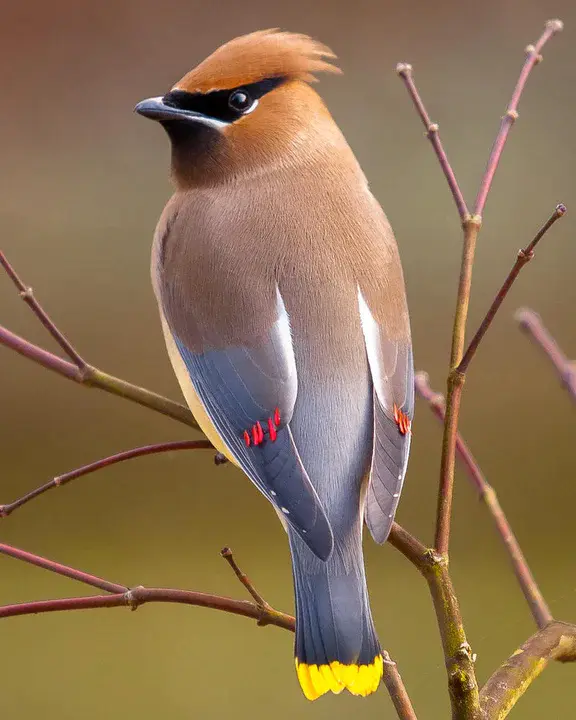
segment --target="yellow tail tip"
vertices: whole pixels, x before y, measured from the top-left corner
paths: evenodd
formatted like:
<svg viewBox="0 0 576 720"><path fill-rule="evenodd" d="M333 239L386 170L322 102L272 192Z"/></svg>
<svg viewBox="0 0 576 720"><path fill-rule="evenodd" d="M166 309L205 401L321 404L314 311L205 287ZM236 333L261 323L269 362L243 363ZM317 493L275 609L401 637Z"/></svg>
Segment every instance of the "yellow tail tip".
<svg viewBox="0 0 576 720"><path fill-rule="evenodd" d="M343 689L347 689L351 694L359 696L366 696L376 691L380 683L383 673L383 660L381 655L377 655L371 664L343 664L337 661L322 665L309 665L305 663L301 663L296 659L296 669L299 682L305 697L310 700L314 700L328 692L339 694Z"/></svg>

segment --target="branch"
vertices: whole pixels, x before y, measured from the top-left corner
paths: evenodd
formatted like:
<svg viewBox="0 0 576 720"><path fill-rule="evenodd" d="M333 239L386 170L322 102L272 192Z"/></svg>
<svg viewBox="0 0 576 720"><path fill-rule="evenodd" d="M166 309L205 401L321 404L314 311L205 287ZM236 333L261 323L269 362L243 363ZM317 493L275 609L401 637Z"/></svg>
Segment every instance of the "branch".
<svg viewBox="0 0 576 720"><path fill-rule="evenodd" d="M399 65L397 70L404 81L427 132L448 182L457 206L464 233L462 256L451 347L450 370L447 382L447 394L438 496L435 541L435 550L428 555L432 561L427 577L434 602L442 638L449 681L453 718L479 718L481 713L472 655L466 638L458 604L448 571L448 557L459 413L465 374L458 369L463 357L476 240L482 224L481 214L512 122L517 115L517 106L527 79L546 41L562 27L560 21L550 21L535 47L530 48L497 137L481 183L473 215L469 213L438 136L438 127L432 123L414 84L410 65Z"/></svg>
<svg viewBox="0 0 576 720"><path fill-rule="evenodd" d="M172 589L138 587L130 589L126 586L113 583L75 569L5 544L0 544L0 553L4 554L111 593L105 596L79 597L14 604L0 607L0 618L39 613L68 610L126 606L136 609L139 605L149 602L175 602L211 608L256 619L259 625L273 625L294 631L294 618L275 610L267 603L262 605L215 595L197 592Z"/></svg>
<svg viewBox="0 0 576 720"><path fill-rule="evenodd" d="M457 432L462 390L465 375L459 368L463 355L476 242L482 223L482 214L488 193L513 120L517 117L517 107L530 72L540 57L540 51L549 38L562 29L562 23L557 20L547 22L545 30L535 46L529 46L527 50L528 55L521 71L495 142L483 177L472 217L463 222L464 234L463 249L451 348L450 372L447 383L446 416L444 428L437 510L437 520L435 538L435 548L442 554L447 554L449 549L451 515L454 479L456 443Z"/></svg>
<svg viewBox="0 0 576 720"><path fill-rule="evenodd" d="M453 720L480 720L479 694L474 665L475 657L467 640L458 601L449 572L448 558L430 549L427 554L427 563L423 570L433 601L442 643L448 679L448 686L451 702Z"/></svg>
<svg viewBox="0 0 576 720"><path fill-rule="evenodd" d="M0 543L0 553L58 574L110 593L121 593L126 592L128 588L122 585L116 584L89 574L47 559L12 546L6 544Z"/></svg>
<svg viewBox="0 0 576 720"><path fill-rule="evenodd" d="M259 626L274 625L294 632L294 617L274 610L274 614L268 615L252 602L199 592L164 588L147 588L140 586L123 592L105 595L39 601L0 606L0 618L51 612L129 606L133 611L143 604L151 602L178 603L204 607L239 615L257 620Z"/></svg>
<svg viewBox="0 0 576 720"><path fill-rule="evenodd" d="M176 441L153 444L132 449L115 454L55 477L49 482L42 485L9 504L0 505L0 518L8 517L13 512L37 497L54 488L62 486L75 479L92 473L103 468L134 458L154 454L178 450L201 449L210 449L214 446L207 440L198 440L196 441Z"/></svg>
<svg viewBox="0 0 576 720"><path fill-rule="evenodd" d="M438 492L435 546L440 554L447 554L449 549L451 515L455 465L455 448L462 389L465 377L456 369L462 356L470 295L472 272L476 242L480 227L479 219L475 216L464 224L464 241L456 309L453 329L450 368L447 383L447 393L446 416L442 446L439 488Z"/></svg>
<svg viewBox="0 0 576 720"><path fill-rule="evenodd" d="M0 618L51 612L128 606L133 609L150 602L179 603L209 608L247 617L257 620L259 625L274 625L294 632L294 618L279 612L273 616L263 615L260 608L251 602L198 592L163 588L146 588L141 586L124 592L105 595L39 601L0 606Z"/></svg>
<svg viewBox="0 0 576 720"><path fill-rule="evenodd" d="M573 400L576 400L576 363L568 359L543 323L541 318L537 313L530 309L525 308L517 311L515 317L521 327L536 343L544 352L555 368L563 384L570 394Z"/></svg>
<svg viewBox="0 0 576 720"><path fill-rule="evenodd" d="M0 553L109 592L108 596L80 597L22 603L0 607L0 618L47 612L127 606L134 610L141 604L149 602L175 602L212 608L257 619L259 625L272 624L294 631L294 619L290 616L275 610L257 591L245 573L238 566L229 548L224 548L220 554L228 563L242 584L254 599L253 603L198 592L170 589L137 587L131 590L125 586L117 584L5 544L0 544ZM174 450L212 448L211 442L205 441L178 441L140 447L107 457L57 477L8 505L0 506L0 517L6 517L25 504L51 489L108 466L136 457ZM395 664L385 651L383 655L385 666L384 680L400 720L417 720L405 687ZM408 557L422 562L427 549L407 532L395 523L391 536L395 545Z"/></svg>
<svg viewBox="0 0 576 720"><path fill-rule="evenodd" d="M254 598L255 602L234 599L217 595L176 589L135 587L131 589L5 544L0 544L1 553L103 590L111 594L85 597L77 597L27 602L0 606L0 618L52 612L129 606L134 611L141 605L152 602L177 603L209 608L254 619L259 626L272 625L295 632L295 621L293 617L276 610L265 601L236 563L229 548L224 548L221 552L222 557L229 563L239 580ZM417 720L396 664L390 658L387 652L383 652L385 666L384 681L388 689L400 720Z"/></svg>
<svg viewBox="0 0 576 720"><path fill-rule="evenodd" d="M200 429L190 411L182 405L153 392L106 373L97 368L87 364L82 371L75 365L33 344L0 325L0 344L12 349L23 356L60 375L76 382L86 387L94 387L136 403L174 419L195 429Z"/></svg>
<svg viewBox="0 0 576 720"><path fill-rule="evenodd" d="M0 254L0 262L19 289L24 287L23 297L37 316L68 355L74 356L75 362L69 362L33 344L0 325L0 343L48 369L87 387L95 387L149 408L196 429L200 429L190 411L180 404L140 387L108 374L88 364L80 357L25 286L3 254Z"/></svg>
<svg viewBox="0 0 576 720"><path fill-rule="evenodd" d="M566 207L562 204L558 204L550 217L525 249L519 250L514 264L481 324L469 345L458 367L460 373L465 374L471 361L477 350L479 345L488 329L492 323L496 314L503 302L523 267L534 257L534 251L538 243L555 222L566 214Z"/></svg>
<svg viewBox="0 0 576 720"><path fill-rule="evenodd" d="M475 203L474 215L482 216L489 191L503 150L511 127L518 118L518 105L529 76L535 65L542 61L541 52L545 44L557 33L563 29L563 23L557 19L547 21L544 31L535 45L528 45L525 50L526 58L505 114L502 119L500 127L490 155L486 169L484 173Z"/></svg>
<svg viewBox="0 0 576 720"><path fill-rule="evenodd" d="M398 63L396 71L403 81L426 130L426 136L430 141L435 152L447 181L463 224L469 218L470 214L454 173L440 139L439 132L439 125L432 122L413 80L413 70L411 65L406 63Z"/></svg>
<svg viewBox="0 0 576 720"><path fill-rule="evenodd" d="M481 692L481 706L486 718L493 720L501 720L506 717L518 700L546 667L551 660L558 660L562 662L576 662L576 625L554 621L527 640L487 681Z"/></svg>
<svg viewBox="0 0 576 720"><path fill-rule="evenodd" d="M462 437L458 433L456 448L459 456L465 468L467 476L474 486L490 512L499 534L508 552L516 577L538 627L543 628L553 620L551 612L540 590L517 540L500 505L495 491L486 480L476 461ZM443 423L445 415L444 398L432 390L429 384L429 379L426 373L421 372L416 374L415 383L416 391L428 404L438 419Z"/></svg>
<svg viewBox="0 0 576 720"><path fill-rule="evenodd" d="M248 577L239 567L234 558L231 550L228 546L222 549L220 554L228 563L238 579L247 590L258 606L265 608L271 608L264 599L257 591Z"/></svg>
<svg viewBox="0 0 576 720"><path fill-rule="evenodd" d="M418 720L404 685L396 663L392 660L387 652L383 650L383 679L400 720Z"/></svg>
<svg viewBox="0 0 576 720"><path fill-rule="evenodd" d="M26 287L9 262L2 251L0 251L0 263L18 290L21 298L25 301L32 310L36 316L72 361L82 372L86 367L86 363L62 333L61 333L47 314L36 300L31 287Z"/></svg>
<svg viewBox="0 0 576 720"><path fill-rule="evenodd" d="M394 522L388 541L403 554L421 573L427 581L435 612L443 648L454 720L464 718L474 720L480 720L478 688L474 670L474 657L467 641L458 602L449 572L447 558L426 547Z"/></svg>

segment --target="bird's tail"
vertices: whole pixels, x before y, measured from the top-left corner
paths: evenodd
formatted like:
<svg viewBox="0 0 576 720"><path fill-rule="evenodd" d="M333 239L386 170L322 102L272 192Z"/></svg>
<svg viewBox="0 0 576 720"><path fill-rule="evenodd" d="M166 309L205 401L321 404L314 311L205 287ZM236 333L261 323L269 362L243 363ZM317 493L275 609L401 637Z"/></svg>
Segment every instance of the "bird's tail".
<svg viewBox="0 0 576 720"><path fill-rule="evenodd" d="M331 556L326 562L317 559L299 537L290 532L296 607L295 661L298 679L306 698L313 700L328 692L339 693L345 688L354 695L367 696L378 688L383 672L383 661L371 614L366 584L360 536L355 547L342 548L337 542Z"/></svg>

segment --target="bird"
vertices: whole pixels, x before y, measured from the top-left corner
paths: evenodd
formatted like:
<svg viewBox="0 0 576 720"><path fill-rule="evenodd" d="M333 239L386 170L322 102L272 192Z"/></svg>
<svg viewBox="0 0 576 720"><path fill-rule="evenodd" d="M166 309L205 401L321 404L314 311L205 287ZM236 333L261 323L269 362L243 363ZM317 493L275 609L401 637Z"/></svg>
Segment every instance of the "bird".
<svg viewBox="0 0 576 720"><path fill-rule="evenodd" d="M328 692L366 696L377 690L383 675L383 652L373 623L366 581L362 543L364 520L375 542L382 544L389 535L407 468L414 406L412 343L403 271L393 231L348 143L313 85L318 73L339 73L332 50L307 35L271 29L240 36L219 47L163 95L139 102L134 111L161 124L170 139L173 193L159 220L153 240L151 274L168 354L190 411L215 448L238 466L273 506L288 533L296 605L295 671L304 696L312 701Z"/></svg>

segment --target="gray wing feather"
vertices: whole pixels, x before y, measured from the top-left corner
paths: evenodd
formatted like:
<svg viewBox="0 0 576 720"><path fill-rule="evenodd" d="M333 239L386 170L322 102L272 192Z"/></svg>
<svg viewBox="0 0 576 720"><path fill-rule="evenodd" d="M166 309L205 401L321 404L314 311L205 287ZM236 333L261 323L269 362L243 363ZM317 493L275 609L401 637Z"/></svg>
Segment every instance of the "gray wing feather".
<svg viewBox="0 0 576 720"><path fill-rule="evenodd" d="M333 545L332 531L324 510L302 463L289 426L297 394L297 377L287 317L279 294L279 317L266 338L258 347L228 347L224 349L209 349L200 353L191 351L175 333L174 338L193 385L208 415L233 456L244 471L258 488L279 511L315 554L323 560L329 558ZM264 431L263 443L246 445L243 434L259 422ZM276 428L276 438L273 442L268 433L268 419L273 417L278 407L281 422Z"/></svg>
<svg viewBox="0 0 576 720"><path fill-rule="evenodd" d="M365 517L367 525L374 540L379 543L384 543L388 536L399 502L408 462L411 439L411 433L402 435L389 409L384 407L374 392L374 446L370 480L366 498ZM414 405L413 389L399 409L412 420ZM408 381L413 387L411 351L410 358L405 366Z"/></svg>
<svg viewBox="0 0 576 720"><path fill-rule="evenodd" d="M359 304L368 357L374 388L374 433L372 462L365 506L365 520L373 539L378 543L384 543L389 535L399 501L408 462L411 433L402 434L394 417L394 405L412 421L414 412L414 378L412 349L409 338L404 342L389 340L373 318L362 296L359 291Z"/></svg>

